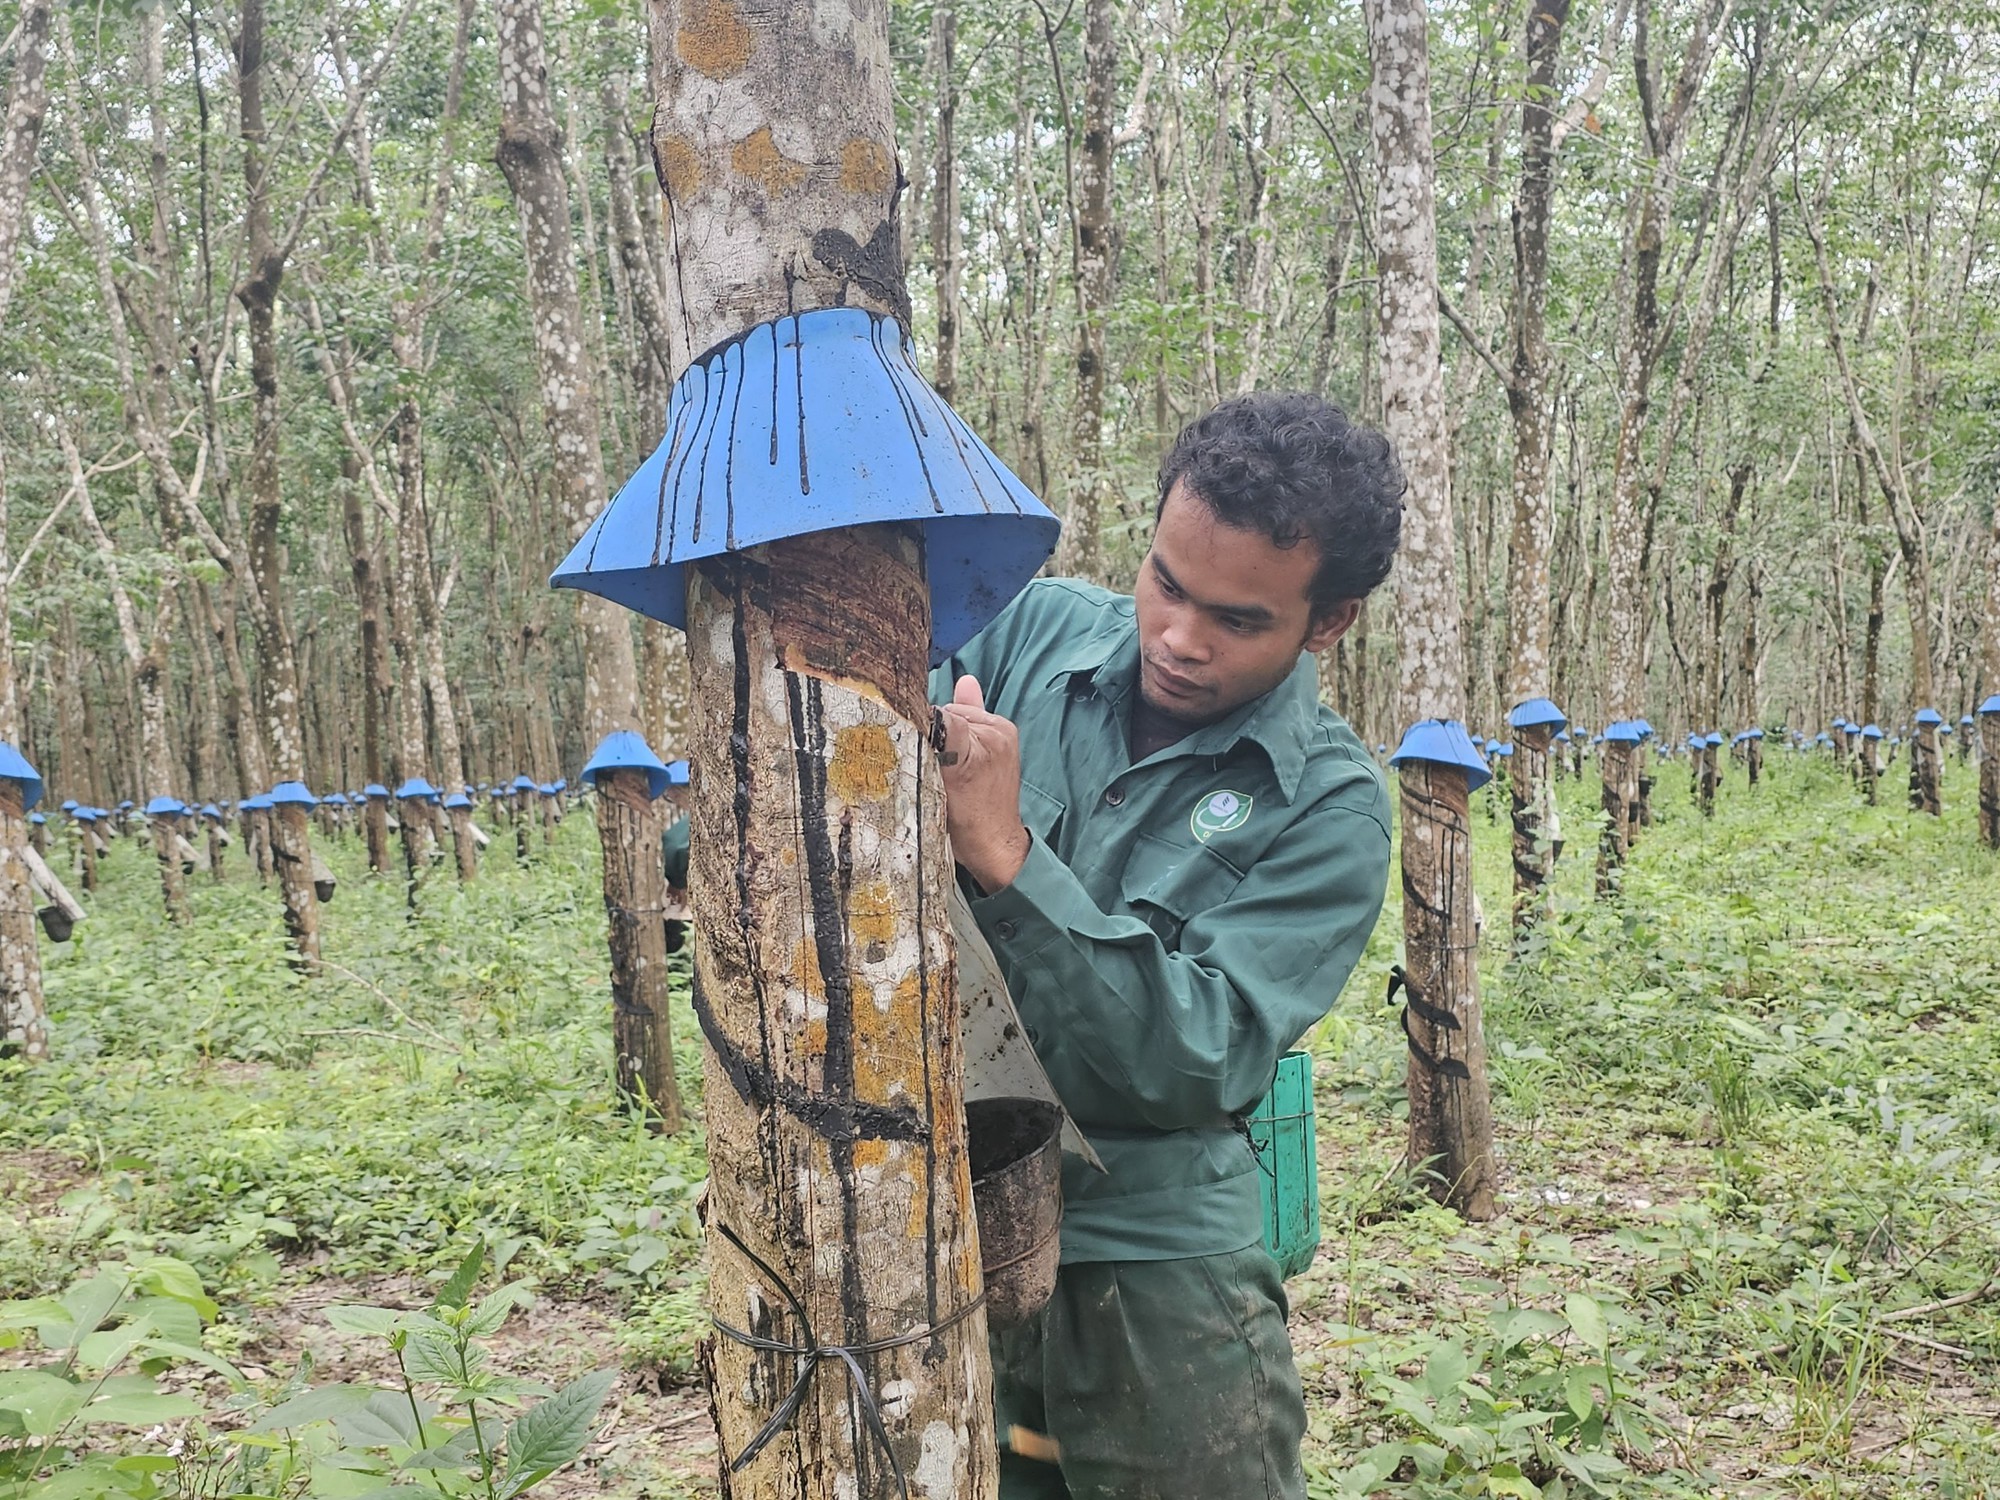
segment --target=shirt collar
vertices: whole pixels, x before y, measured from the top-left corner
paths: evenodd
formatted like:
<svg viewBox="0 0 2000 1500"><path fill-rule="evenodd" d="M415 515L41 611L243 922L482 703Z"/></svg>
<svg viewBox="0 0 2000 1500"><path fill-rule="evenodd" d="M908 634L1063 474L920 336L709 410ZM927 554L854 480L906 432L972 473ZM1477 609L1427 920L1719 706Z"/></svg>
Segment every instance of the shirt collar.
<svg viewBox="0 0 2000 1500"><path fill-rule="evenodd" d="M1162 751L1162 755L1222 757L1246 739L1259 746L1270 760L1281 794L1288 803L1294 798L1303 772L1310 734L1317 718L1318 674L1315 659L1302 654L1292 673L1268 693ZM1121 611L1114 626L1091 634L1056 661L1049 683L1065 682L1073 687L1080 679L1092 681L1107 700L1121 703L1136 683L1138 664L1136 618Z"/></svg>

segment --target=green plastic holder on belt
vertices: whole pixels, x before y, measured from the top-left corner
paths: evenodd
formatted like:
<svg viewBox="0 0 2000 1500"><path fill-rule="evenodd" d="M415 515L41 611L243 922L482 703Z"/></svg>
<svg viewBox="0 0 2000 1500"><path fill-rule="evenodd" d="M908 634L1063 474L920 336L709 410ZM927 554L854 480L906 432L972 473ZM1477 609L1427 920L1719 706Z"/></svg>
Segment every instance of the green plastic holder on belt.
<svg viewBox="0 0 2000 1500"><path fill-rule="evenodd" d="M1295 1049L1281 1056L1273 1087L1245 1120L1250 1141L1259 1163L1263 1219L1263 1243L1287 1279L1300 1273L1313 1261L1321 1236L1310 1054Z"/></svg>

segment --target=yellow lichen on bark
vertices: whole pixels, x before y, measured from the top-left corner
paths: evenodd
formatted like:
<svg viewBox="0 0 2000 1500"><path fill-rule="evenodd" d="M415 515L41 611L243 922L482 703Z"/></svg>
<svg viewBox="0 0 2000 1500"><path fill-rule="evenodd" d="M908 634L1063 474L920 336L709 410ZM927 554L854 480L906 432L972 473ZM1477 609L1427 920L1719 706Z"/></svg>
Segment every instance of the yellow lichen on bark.
<svg viewBox="0 0 2000 1500"><path fill-rule="evenodd" d="M656 171L669 197L686 201L699 189L702 179L700 160L694 145L683 135L669 134L655 139Z"/></svg>
<svg viewBox="0 0 2000 1500"><path fill-rule="evenodd" d="M786 156L777 145L770 127L761 126L731 148L731 162L736 171L773 195L780 194L796 186L806 176L807 166Z"/></svg>
<svg viewBox="0 0 2000 1500"><path fill-rule="evenodd" d="M731 0L693 0L688 6L677 37L681 59L710 78L720 80L737 76L748 67L755 45L755 35L738 16Z"/></svg>
<svg viewBox="0 0 2000 1500"><path fill-rule="evenodd" d="M886 728L878 724L862 724L843 730L837 735L834 756L828 772L830 789L849 802L874 800L888 795L897 760L896 750Z"/></svg>
<svg viewBox="0 0 2000 1500"><path fill-rule="evenodd" d="M848 141L842 149L840 183L843 189L855 193L878 194L893 186L895 163L890 153L878 142L858 137Z"/></svg>

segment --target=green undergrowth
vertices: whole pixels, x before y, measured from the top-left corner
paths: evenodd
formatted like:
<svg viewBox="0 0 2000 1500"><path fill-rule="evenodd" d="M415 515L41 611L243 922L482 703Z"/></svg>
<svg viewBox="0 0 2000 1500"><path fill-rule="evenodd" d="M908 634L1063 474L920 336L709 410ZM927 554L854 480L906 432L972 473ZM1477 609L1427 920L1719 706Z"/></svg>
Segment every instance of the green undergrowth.
<svg viewBox="0 0 2000 1500"><path fill-rule="evenodd" d="M2000 1493L1995 1273L2000 1260L2000 867L1974 843L1971 772L1951 763L1942 822L1863 802L1833 768L1780 754L1755 793L1732 772L1714 819L1698 815L1681 766L1661 772L1656 813L1612 900L1592 899L1595 783L1562 782L1568 845L1549 920L1517 957L1509 954L1505 800L1475 795L1476 872L1485 917L1483 984L1503 1182L1502 1216L1468 1226L1436 1206L1402 1160L1405 1052L1382 986L1401 935L1395 897L1339 1007L1315 1032L1325 1242L1316 1265L1290 1285L1312 1420L1308 1458L1313 1498L1618 1495L1974 1496ZM325 841L342 889L325 914L326 973L308 983L285 965L276 898L234 863L228 884L192 881L193 925L164 923L150 853L121 842L72 944L44 949L56 1055L41 1067L0 1064L0 1298L58 1297L100 1268L171 1255L218 1305L202 1346L221 1359L255 1353L277 1399L303 1351L269 1348L283 1309L318 1284L412 1308L478 1243L498 1276L599 1316L587 1363L635 1367L655 1388L689 1382L701 1315L699 1055L678 966L674 1024L692 1123L678 1138L653 1137L613 1107L602 911L589 820L573 818L522 867L503 836L468 889L439 871L409 919L399 881L367 879L358 840ZM679 1481L601 1469L605 1492L677 1495Z"/></svg>

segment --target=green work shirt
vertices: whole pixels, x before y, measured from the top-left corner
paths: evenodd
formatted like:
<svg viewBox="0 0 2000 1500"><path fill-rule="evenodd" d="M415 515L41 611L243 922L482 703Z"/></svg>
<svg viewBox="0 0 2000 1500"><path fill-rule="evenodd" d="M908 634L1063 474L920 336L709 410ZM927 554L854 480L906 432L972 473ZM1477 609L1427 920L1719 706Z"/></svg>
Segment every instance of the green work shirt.
<svg viewBox="0 0 2000 1500"><path fill-rule="evenodd" d="M1069 579L1034 581L996 620L930 677L933 701L948 702L957 676L971 672L983 685L986 707L1018 724L1022 759L1021 814L1034 842L1013 884L971 903L1057 1092L1106 1165L1101 1175L1077 1157L1065 1157L1064 1262L1166 1259L1240 1251L1261 1238L1257 1161L1236 1122L1272 1087L1279 1057L1330 1009L1360 957L1382 905L1390 853L1388 798L1376 767L1346 723L1318 702L1316 665L1308 657L1272 692L1136 763L1128 747L1129 708L1139 669L1134 600Z"/></svg>

